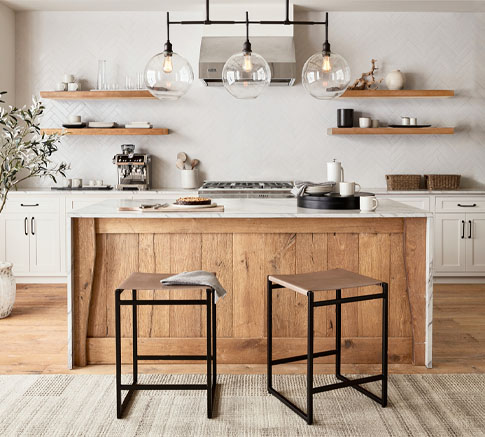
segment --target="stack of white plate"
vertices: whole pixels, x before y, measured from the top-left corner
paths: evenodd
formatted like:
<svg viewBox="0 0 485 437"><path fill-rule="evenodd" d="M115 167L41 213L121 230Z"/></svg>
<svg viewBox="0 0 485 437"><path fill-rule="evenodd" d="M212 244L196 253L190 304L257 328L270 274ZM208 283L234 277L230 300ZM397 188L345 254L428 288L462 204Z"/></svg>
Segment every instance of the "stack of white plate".
<svg viewBox="0 0 485 437"><path fill-rule="evenodd" d="M322 194L328 193L333 191L333 187L331 186L321 186L315 185L317 186L308 186L305 191L305 194L313 195Z"/></svg>
<svg viewBox="0 0 485 437"><path fill-rule="evenodd" d="M112 128L117 124L114 122L100 122L90 121L89 123L89 127L92 128Z"/></svg>

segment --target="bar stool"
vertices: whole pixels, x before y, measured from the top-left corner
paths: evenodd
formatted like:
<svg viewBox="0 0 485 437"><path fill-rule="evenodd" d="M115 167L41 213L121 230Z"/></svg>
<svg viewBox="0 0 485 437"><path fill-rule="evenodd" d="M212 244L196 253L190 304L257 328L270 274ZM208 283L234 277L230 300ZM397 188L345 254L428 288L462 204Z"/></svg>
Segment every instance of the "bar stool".
<svg viewBox="0 0 485 437"><path fill-rule="evenodd" d="M310 426L313 422L313 395L319 393L346 387L352 387L386 408L387 402L388 361L387 357L388 343L388 283L342 269L336 269L327 271L303 274L287 275L270 275L267 279L267 330L268 334L267 353L267 384L268 392L273 395L305 420ZM341 374L341 304L364 301L382 298L382 370L381 374L351 380ZM287 288L308 297L308 319L307 354L273 360L272 355L272 289ZM276 365L298 361L307 359L307 414L288 399L272 387L272 367ZM334 350L314 352L314 308L323 307L335 304L336 310L336 345ZM342 382L317 387L313 387L313 359L330 355L336 355L335 377ZM341 289L371 286L378 285L382 287L382 293L369 294L342 298ZM360 385L380 380L382 383L382 393L380 398ZM314 301L314 292L336 290L336 299Z"/></svg>
<svg viewBox="0 0 485 437"><path fill-rule="evenodd" d="M212 417L213 406L217 375L216 360L216 307L214 297L214 289L210 287L185 285L181 286L163 286L160 281L172 274L157 274L136 272L130 275L115 291L116 354L116 384L117 406L117 418L121 418L134 392L141 390L207 390L207 414L208 418ZM137 307L143 305L165 306L170 305L200 305L206 307L207 317L207 355L142 355L138 353L137 336ZM138 384L138 362L147 360L207 360L207 384ZM133 384L121 384L121 322L120 312L121 306L132 306L133 330ZM145 300L137 299L137 290L176 290L180 289L206 289L206 299L159 300L161 299ZM132 290L132 300L121 300L120 297L124 290ZM128 390L128 394L122 402L122 390Z"/></svg>

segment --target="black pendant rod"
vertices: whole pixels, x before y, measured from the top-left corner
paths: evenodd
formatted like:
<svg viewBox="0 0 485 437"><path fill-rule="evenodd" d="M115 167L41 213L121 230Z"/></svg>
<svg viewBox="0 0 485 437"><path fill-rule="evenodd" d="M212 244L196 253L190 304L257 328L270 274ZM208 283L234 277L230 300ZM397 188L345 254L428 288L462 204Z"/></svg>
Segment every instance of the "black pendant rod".
<svg viewBox="0 0 485 437"><path fill-rule="evenodd" d="M191 20L173 21L169 21L168 24L187 25L201 25L246 24L278 25L323 25L327 26L328 12L326 15L326 21L294 21L289 19L290 0L285 0L286 12L285 20L263 20L255 21L219 20L210 20L210 0L206 0L206 15L205 20Z"/></svg>

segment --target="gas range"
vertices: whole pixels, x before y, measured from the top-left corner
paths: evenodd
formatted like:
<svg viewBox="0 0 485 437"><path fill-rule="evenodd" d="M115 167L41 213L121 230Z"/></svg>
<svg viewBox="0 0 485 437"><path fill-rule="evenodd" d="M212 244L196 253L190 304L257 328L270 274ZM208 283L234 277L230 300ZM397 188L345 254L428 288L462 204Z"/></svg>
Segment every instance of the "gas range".
<svg viewBox="0 0 485 437"><path fill-rule="evenodd" d="M206 196L214 198L287 198L292 197L291 190L293 187L293 183L289 181L205 181L201 188L197 191L200 196Z"/></svg>

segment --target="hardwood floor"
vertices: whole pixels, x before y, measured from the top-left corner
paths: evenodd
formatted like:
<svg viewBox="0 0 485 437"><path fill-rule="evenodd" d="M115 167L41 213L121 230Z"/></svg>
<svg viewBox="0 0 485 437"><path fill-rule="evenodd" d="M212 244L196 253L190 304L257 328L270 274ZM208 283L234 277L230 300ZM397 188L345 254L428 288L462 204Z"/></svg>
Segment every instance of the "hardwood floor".
<svg viewBox="0 0 485 437"><path fill-rule="evenodd" d="M66 289L64 285L19 285L14 310L10 317L0 320L0 374L53 373L73 373L114 374L114 366L110 365L89 366L72 370L67 370L67 304ZM407 365L390 365L391 373L485 373L485 284L475 285L436 284L434 294L434 308L433 369L429 369ZM204 373L205 364L182 365L171 365L142 365L140 371L148 373ZM266 373L265 365L218 365L219 373ZM342 370L346 373L373 373L379 371L379 366L371 365L343 365ZM289 364L273 368L275 373L306 373L306 364ZM333 373L333 365L316 364L315 373Z"/></svg>

